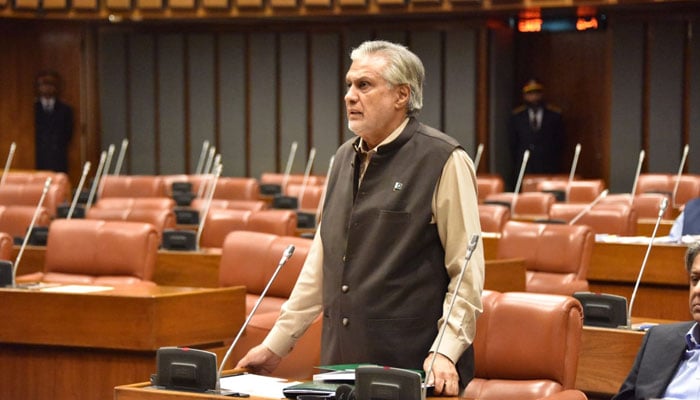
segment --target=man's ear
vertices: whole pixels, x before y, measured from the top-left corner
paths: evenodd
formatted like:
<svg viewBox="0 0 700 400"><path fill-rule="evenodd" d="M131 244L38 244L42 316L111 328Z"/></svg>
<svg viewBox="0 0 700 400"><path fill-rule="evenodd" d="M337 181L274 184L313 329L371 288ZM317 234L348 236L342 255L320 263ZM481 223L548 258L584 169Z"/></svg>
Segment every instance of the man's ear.
<svg viewBox="0 0 700 400"><path fill-rule="evenodd" d="M398 109L405 108L409 100L411 91L409 85L405 84L398 86L397 91L396 103L395 104Z"/></svg>

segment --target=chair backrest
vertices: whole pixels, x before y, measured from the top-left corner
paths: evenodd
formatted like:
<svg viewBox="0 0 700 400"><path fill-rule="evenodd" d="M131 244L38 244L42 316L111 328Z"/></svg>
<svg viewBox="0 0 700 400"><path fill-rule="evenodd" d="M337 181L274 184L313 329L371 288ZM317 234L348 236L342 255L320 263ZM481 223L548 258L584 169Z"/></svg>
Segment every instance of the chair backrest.
<svg viewBox="0 0 700 400"><path fill-rule="evenodd" d="M10 171L5 175L5 184L44 184L47 178L52 178L51 184L59 186L61 191L66 197L70 197L71 184L67 174L63 172L59 172L40 170L34 170L30 171Z"/></svg>
<svg viewBox="0 0 700 400"><path fill-rule="evenodd" d="M478 201L483 202L486 198L488 196L492 194L501 193L504 191L504 183L503 178L499 175L488 175L481 174L477 175Z"/></svg>
<svg viewBox="0 0 700 400"><path fill-rule="evenodd" d="M540 218L548 218L550 206L555 203L556 199L554 195L550 193L536 192L520 192L515 200L515 207L511 211L511 218L518 218L522 217L535 219ZM514 196L513 192L504 192L486 196L485 203L497 202L501 204L513 204Z"/></svg>
<svg viewBox="0 0 700 400"><path fill-rule="evenodd" d="M103 198L112 197L130 198L141 197L162 197L167 196L164 180L161 176L147 175L135 175L131 176L123 175L107 175L102 177L98 194L98 201Z"/></svg>
<svg viewBox="0 0 700 400"><path fill-rule="evenodd" d="M175 207L175 201L169 197L109 197L105 198L99 199L90 208L111 209L160 209L173 210Z"/></svg>
<svg viewBox="0 0 700 400"><path fill-rule="evenodd" d="M482 232L501 232L506 223L510 218L510 209L506 206L494 204L478 204L479 214L479 218Z"/></svg>
<svg viewBox="0 0 700 400"><path fill-rule="evenodd" d="M637 225L638 219L636 211L634 207L626 203L612 203L608 204L597 204L578 218L575 224L580 225L587 225L597 234L607 234L623 236L633 236L637 234ZM570 221L586 209L587 204L583 203L556 203L550 209L550 219L555 220Z"/></svg>
<svg viewBox="0 0 700 400"><path fill-rule="evenodd" d="M230 209L254 211L260 211L268 208L270 204L262 200L237 200L211 199L210 209ZM192 200L190 207L197 210L202 210L207 202L203 199L197 198Z"/></svg>
<svg viewBox="0 0 700 400"><path fill-rule="evenodd" d="M231 232L239 230L261 232L284 236L292 236L296 234L297 220L296 212L289 210L274 210L270 209L258 211L251 211L231 209L210 209L205 220L200 241L200 246L205 248L210 247L221 248L227 235Z"/></svg>
<svg viewBox="0 0 700 400"><path fill-rule="evenodd" d="M0 260L9 260L13 261L15 260L11 259L13 251L13 237L8 233L0 231Z"/></svg>
<svg viewBox="0 0 700 400"><path fill-rule="evenodd" d="M278 173L266 172L261 174L260 183L263 184L281 184L284 180L284 173ZM314 185L322 185L325 181L325 176L319 175L309 175L307 178L307 184ZM289 174L287 177L287 183L295 183L299 184L303 183L304 178L304 174Z"/></svg>
<svg viewBox="0 0 700 400"><path fill-rule="evenodd" d="M558 181L565 182L569 180L569 175L565 174L525 174L522 181L521 188L521 192L536 192L540 190L539 187L540 182L545 181Z"/></svg>
<svg viewBox="0 0 700 400"><path fill-rule="evenodd" d="M284 250L290 245L295 245L295 251L270 287L267 296L273 297L288 298L295 284L313 240L294 236L284 236L261 232L243 231L235 231L227 235L222 250L219 273L219 286L228 286L245 285L247 294L260 295L275 271L278 265Z"/></svg>
<svg viewBox="0 0 700 400"><path fill-rule="evenodd" d="M145 208L127 208L123 209L115 208L90 208L85 215L85 219L91 219L111 221L123 221L142 222L152 224L156 229L160 238L162 238L163 231L167 229L174 229L176 226L176 217L173 209Z"/></svg>
<svg viewBox="0 0 700 400"><path fill-rule="evenodd" d="M254 178L230 177L223 177L218 179L215 192L214 190L213 198L231 200L258 200L260 195L260 190L258 181Z"/></svg>
<svg viewBox="0 0 700 400"><path fill-rule="evenodd" d="M691 199L700 196L700 176L693 174L682 174L678 182L678 174L656 173L648 173L644 174L640 174L637 183L635 194L656 193L666 194L671 200L677 181L678 185L675 200L675 206L681 206Z"/></svg>
<svg viewBox="0 0 700 400"><path fill-rule="evenodd" d="M586 279L595 240L593 230L585 225L552 224L508 221L502 231L501 237L498 243L497 258L501 259L512 258L521 258L525 259L526 275L526 291L533 292L572 295L575 291L588 291L588 283Z"/></svg>
<svg viewBox="0 0 700 400"><path fill-rule="evenodd" d="M475 377L466 388L464 397L485 400L505 399L534 400L574 388L583 326L583 311L580 303L572 297L560 295L516 292L499 293L486 290L483 294L483 313L478 320L474 342L475 362Z"/></svg>
<svg viewBox="0 0 700 400"><path fill-rule="evenodd" d="M0 205L9 206L19 205L37 207L43 193L44 187L44 183L10 184L6 183L0 186ZM42 205L47 211L52 218L56 215L57 207L66 201L68 195L63 184L54 184L50 184Z"/></svg>
<svg viewBox="0 0 700 400"><path fill-rule="evenodd" d="M593 201L602 193L605 188L605 182L601 179L591 179L589 180L574 180L570 182L565 180L541 181L537 183L538 191L560 191L565 192L566 202L571 203L589 203Z"/></svg>
<svg viewBox="0 0 700 400"><path fill-rule="evenodd" d="M4 232L9 234L14 237L24 237L36 212L36 207L32 206L16 206L0 206L0 232ZM51 218L46 207L41 207L38 212L34 227L48 227L51 221Z"/></svg>
<svg viewBox="0 0 700 400"><path fill-rule="evenodd" d="M140 222L91 220L87 219L59 219L52 222L49 229L46 249L43 280L53 282L95 284L127 284L151 281L155 266L159 242L158 233L153 225Z"/></svg>
<svg viewBox="0 0 700 400"><path fill-rule="evenodd" d="M320 202L323 195L324 187L323 185L311 185L307 184L304 188L303 196L298 204L298 209L311 210L316 210ZM284 191L285 195L288 196L299 198L301 193L302 184L296 183L289 183Z"/></svg>

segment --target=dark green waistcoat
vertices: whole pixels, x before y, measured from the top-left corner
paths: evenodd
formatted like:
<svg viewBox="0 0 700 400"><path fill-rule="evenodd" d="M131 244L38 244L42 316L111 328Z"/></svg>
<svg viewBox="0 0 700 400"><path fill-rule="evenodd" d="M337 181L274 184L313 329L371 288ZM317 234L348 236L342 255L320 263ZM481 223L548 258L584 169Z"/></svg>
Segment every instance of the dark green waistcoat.
<svg viewBox="0 0 700 400"><path fill-rule="evenodd" d="M422 370L423 362L437 333L437 322L443 312L442 307L449 280L444 264L444 253L435 224L431 224L431 201L445 162L459 144L451 137L411 119L404 130L394 142L380 148L372 157L361 186L357 188L360 159L355 150L357 138L343 144L337 152L329 179L321 229L324 247L323 272L323 292L324 312L322 346L322 364L353 363L368 363ZM469 350L466 370L460 372L467 381L471 379L473 360Z"/></svg>

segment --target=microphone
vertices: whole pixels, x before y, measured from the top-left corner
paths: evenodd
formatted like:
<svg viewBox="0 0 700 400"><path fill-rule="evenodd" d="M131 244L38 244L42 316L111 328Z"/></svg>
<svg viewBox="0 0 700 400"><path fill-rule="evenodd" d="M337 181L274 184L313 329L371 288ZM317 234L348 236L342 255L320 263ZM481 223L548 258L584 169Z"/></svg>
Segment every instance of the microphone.
<svg viewBox="0 0 700 400"><path fill-rule="evenodd" d="M122 165L128 145L128 139L123 139L122 141L120 150L115 167L114 174L115 176L119 176L121 171Z"/></svg>
<svg viewBox="0 0 700 400"><path fill-rule="evenodd" d="M608 189L606 189L600 193L597 197L582 210L575 216L570 220L568 224L570 225L574 225L576 221L591 210L595 205L608 195Z"/></svg>
<svg viewBox="0 0 700 400"><path fill-rule="evenodd" d="M458 280L454 290L448 311L444 318L444 322L437 341L430 364L425 376L426 384L432 372L433 367L437 357L438 351L444 336L448 324L448 320L454 306L463 278L467 266L475 250L479 240L480 234L474 234L471 239L468 245L465 261L460 272ZM422 385L421 392L421 399L426 400L427 390L426 385Z"/></svg>
<svg viewBox="0 0 700 400"><path fill-rule="evenodd" d="M640 150L639 158L631 192L630 200L630 204L632 204L636 192L636 188L638 183L638 179L641 172L641 168L645 157L645 152L644 150Z"/></svg>
<svg viewBox="0 0 700 400"><path fill-rule="evenodd" d="M12 142L9 150L8 155L2 175L0 178L0 185L4 184L7 174L9 171L14 155L16 148L16 143Z"/></svg>
<svg viewBox="0 0 700 400"><path fill-rule="evenodd" d="M581 144L577 143L572 163L568 180L565 191L567 200L569 198L569 194L572 181L573 182L576 170L579 157L581 150Z"/></svg>
<svg viewBox="0 0 700 400"><path fill-rule="evenodd" d="M29 226L26 232L24 239L16 257L12 271L12 287L16 287L16 273L23 254L31 234L34 228L35 223L42 206L47 193L51 183L52 178L50 177L46 179L42 193Z"/></svg>
<svg viewBox="0 0 700 400"><path fill-rule="evenodd" d="M630 298L630 303L628 311L627 320L627 328L631 328L631 324L632 312L634 303L642 276L647 263L648 259L654 239L655 239L660 221L668 205L668 200L665 196L660 204L658 215L651 237L649 241L648 245L638 276L636 280L634 288Z"/></svg>
<svg viewBox="0 0 700 400"><path fill-rule="evenodd" d="M268 290L276 278L281 269L293 254L295 250L295 245L289 245L284 251L282 256L275 271L260 295L257 301L241 327L232 343L229 347L221 363L217 373L216 386L216 392L221 394L220 382L223 369L234 348L240 339L246 328L249 324L252 318L265 296Z"/></svg>
<svg viewBox="0 0 700 400"><path fill-rule="evenodd" d="M105 151L102 151L100 157L97 170L94 178L92 184L85 207L86 214L93 202L95 194L99 185L104 167L107 154Z"/></svg>
<svg viewBox="0 0 700 400"><path fill-rule="evenodd" d="M209 146L210 145L208 140L204 140L201 152L198 161L195 172L197 175L201 174L204 166L204 161L206 157Z"/></svg>
<svg viewBox="0 0 700 400"><path fill-rule="evenodd" d="M478 169L480 161L483 151L484 147L483 143L480 143L477 148L477 149L474 160L474 172L478 171Z"/></svg>
<svg viewBox="0 0 700 400"><path fill-rule="evenodd" d="M689 146L687 143L684 148L681 161L679 167L676 180L672 194L672 206L676 206L676 197L683 171L684 166L686 161L689 150Z"/></svg>
<svg viewBox="0 0 700 400"><path fill-rule="evenodd" d="M281 184L281 193L284 193L289 177L297 148L298 145L296 141L291 143L290 151L283 176Z"/></svg>
<svg viewBox="0 0 700 400"><path fill-rule="evenodd" d="M214 165L212 165L216 153L216 149L213 145L209 149L209 153L204 165L203 174L209 174L212 172L212 168L214 169L217 167ZM198 191L197 197L199 198L203 197L204 193L205 186L204 184L200 184Z"/></svg>
<svg viewBox="0 0 700 400"><path fill-rule="evenodd" d="M530 152L529 150L525 150L518 177L511 201L510 209L511 213L515 213L515 206L517 199L518 193L519 193L527 163L528 163Z"/></svg>
<svg viewBox="0 0 700 400"><path fill-rule="evenodd" d="M74 212L84 184L87 175L90 169L91 164L90 161L86 161L83 168L82 174L77 187L69 209L65 219L71 219ZM84 209L83 214L84 216Z"/></svg>

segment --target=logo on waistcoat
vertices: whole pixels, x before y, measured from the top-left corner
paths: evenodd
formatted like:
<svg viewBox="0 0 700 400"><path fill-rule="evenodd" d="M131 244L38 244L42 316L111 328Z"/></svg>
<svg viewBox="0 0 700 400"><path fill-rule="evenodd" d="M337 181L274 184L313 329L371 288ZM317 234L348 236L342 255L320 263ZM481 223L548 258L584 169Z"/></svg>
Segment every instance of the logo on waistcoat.
<svg viewBox="0 0 700 400"><path fill-rule="evenodd" d="M403 186L403 183L399 182L395 182L393 187L393 191L398 191L402 190Z"/></svg>

